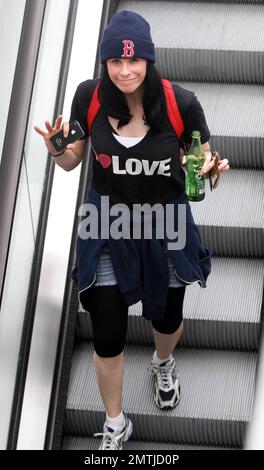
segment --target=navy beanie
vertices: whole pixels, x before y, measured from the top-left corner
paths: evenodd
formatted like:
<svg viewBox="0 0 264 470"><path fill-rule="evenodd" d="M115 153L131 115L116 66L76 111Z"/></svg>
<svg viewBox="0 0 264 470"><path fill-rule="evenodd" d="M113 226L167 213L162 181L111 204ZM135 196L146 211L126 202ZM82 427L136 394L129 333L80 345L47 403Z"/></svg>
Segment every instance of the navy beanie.
<svg viewBox="0 0 264 470"><path fill-rule="evenodd" d="M134 12L124 10L119 12L114 15L104 31L103 38L100 45L101 63L105 63L108 58L143 58L153 63L155 62L155 50L150 33L150 27L147 21L140 15Z"/></svg>

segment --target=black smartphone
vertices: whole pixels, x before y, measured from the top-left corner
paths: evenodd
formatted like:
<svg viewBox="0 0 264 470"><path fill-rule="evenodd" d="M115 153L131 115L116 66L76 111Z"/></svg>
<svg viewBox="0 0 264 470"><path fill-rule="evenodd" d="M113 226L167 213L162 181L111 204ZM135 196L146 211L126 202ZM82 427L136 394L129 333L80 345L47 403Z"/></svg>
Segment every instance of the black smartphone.
<svg viewBox="0 0 264 470"><path fill-rule="evenodd" d="M72 143L77 140L78 140L84 136L84 132L79 123L77 120L70 122L69 132L68 137L65 138L62 130L50 138L51 141L57 152L59 152L63 150L68 144Z"/></svg>

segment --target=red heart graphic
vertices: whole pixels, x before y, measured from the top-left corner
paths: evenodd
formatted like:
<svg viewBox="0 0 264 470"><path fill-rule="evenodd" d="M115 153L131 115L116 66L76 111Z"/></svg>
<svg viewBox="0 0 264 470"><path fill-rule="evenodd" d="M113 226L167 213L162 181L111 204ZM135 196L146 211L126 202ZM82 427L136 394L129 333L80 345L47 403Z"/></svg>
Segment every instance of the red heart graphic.
<svg viewBox="0 0 264 470"><path fill-rule="evenodd" d="M112 161L111 157L109 155L103 154L99 154L98 157L98 159L100 163L104 169L109 167L111 165Z"/></svg>

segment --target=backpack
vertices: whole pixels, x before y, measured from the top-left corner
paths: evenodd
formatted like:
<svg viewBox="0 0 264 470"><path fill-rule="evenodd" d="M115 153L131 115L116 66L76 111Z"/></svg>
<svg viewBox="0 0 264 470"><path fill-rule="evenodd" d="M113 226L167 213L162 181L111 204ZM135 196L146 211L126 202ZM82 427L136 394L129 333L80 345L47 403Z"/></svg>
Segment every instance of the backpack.
<svg viewBox="0 0 264 470"><path fill-rule="evenodd" d="M184 126L183 122L177 103L173 89L172 84L169 80L161 79L165 96L167 108L167 115L170 123L173 129L179 140L180 140L184 130ZM100 108L100 104L98 96L98 92L100 84L100 81L99 81L93 93L88 110L87 115L87 120L89 135L91 135L91 131L93 123L98 112Z"/></svg>

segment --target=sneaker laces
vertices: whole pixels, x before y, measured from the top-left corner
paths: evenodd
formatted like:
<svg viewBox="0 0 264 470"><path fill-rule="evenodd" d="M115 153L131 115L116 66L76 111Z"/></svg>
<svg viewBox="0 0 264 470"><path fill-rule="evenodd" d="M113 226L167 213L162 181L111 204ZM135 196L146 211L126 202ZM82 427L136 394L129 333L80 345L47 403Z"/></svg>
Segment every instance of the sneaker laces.
<svg viewBox="0 0 264 470"><path fill-rule="evenodd" d="M119 434L116 433L120 431L115 431L104 430L104 432L100 433L95 433L94 435L95 437L100 436L103 438L101 448L103 450L114 450L118 449L119 443L117 441L123 437L123 432Z"/></svg>
<svg viewBox="0 0 264 470"><path fill-rule="evenodd" d="M169 364L164 366L160 366L153 364L151 364L151 366L150 370L152 375L157 375L157 377L158 383L160 388L170 389L174 387L174 383L173 378L177 378L177 374L175 368L175 361L173 361Z"/></svg>

